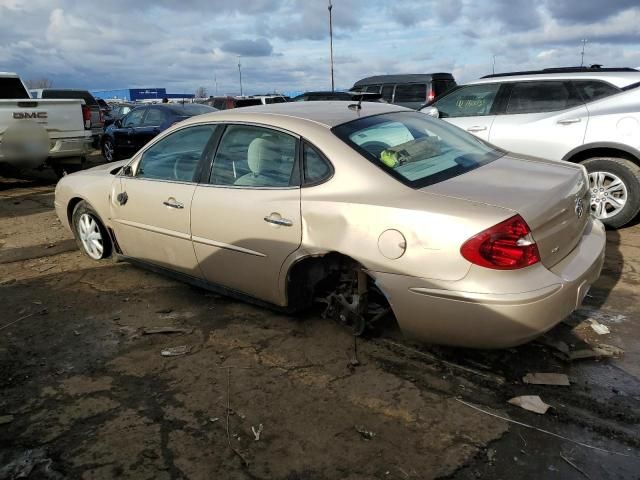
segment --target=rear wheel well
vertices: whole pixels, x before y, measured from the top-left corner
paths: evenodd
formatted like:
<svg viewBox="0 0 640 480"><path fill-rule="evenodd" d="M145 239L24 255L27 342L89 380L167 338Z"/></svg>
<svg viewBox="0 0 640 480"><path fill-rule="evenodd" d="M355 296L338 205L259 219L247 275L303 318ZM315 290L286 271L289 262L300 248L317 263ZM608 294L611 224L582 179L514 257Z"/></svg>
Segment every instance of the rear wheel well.
<svg viewBox="0 0 640 480"><path fill-rule="evenodd" d="M640 159L628 152L619 149L608 147L600 147L596 148L592 148L578 152L566 160L575 163L579 163L590 158L605 157L624 158L640 166Z"/></svg>

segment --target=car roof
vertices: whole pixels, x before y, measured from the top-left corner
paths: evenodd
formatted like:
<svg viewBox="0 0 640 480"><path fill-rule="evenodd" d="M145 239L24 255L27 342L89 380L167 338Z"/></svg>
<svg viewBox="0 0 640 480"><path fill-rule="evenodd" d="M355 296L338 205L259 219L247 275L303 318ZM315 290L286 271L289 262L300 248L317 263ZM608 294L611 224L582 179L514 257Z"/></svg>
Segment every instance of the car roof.
<svg viewBox="0 0 640 480"><path fill-rule="evenodd" d="M465 85L475 84L517 82L541 80L569 80L573 79L590 80L602 80L621 88L640 81L640 71L599 71L595 69L588 71L581 71L554 73L533 73L525 72L521 74L515 73L502 76L493 76L485 77L471 82L467 82Z"/></svg>
<svg viewBox="0 0 640 480"><path fill-rule="evenodd" d="M384 75L380 75L367 77L355 82L354 87L365 85L391 83L415 83L428 82L435 78L442 78L453 79L453 75L451 73L439 72L440 73L418 74L406 74Z"/></svg>
<svg viewBox="0 0 640 480"><path fill-rule="evenodd" d="M295 130L295 123L302 121L306 121L329 128L365 117L380 114L404 111L410 112L415 110L383 103L362 102L360 110L348 108L352 104L345 101L319 101L315 102L290 102L246 107L215 112L198 116L191 122L196 123L204 121L232 121L249 122L253 121L287 129Z"/></svg>

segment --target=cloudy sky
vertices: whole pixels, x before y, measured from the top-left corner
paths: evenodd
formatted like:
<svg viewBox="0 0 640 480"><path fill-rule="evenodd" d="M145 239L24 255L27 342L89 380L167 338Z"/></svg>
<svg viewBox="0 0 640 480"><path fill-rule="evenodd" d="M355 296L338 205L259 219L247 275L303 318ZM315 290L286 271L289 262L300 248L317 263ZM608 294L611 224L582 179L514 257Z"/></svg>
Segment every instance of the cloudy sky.
<svg viewBox="0 0 640 480"><path fill-rule="evenodd" d="M57 87L108 88L135 87L166 87L171 92L193 92L201 85L210 93L220 93L238 94L238 54L241 57L245 93L323 89L330 88L327 0L0 0L0 71L16 71L25 79L50 78ZM333 0L335 75L337 87L348 88L357 80L370 74L452 72L460 83L491 72L494 54L497 73L501 71L580 64L581 39L586 39L585 64L600 63L609 66L640 66L640 0L340 0Z"/></svg>

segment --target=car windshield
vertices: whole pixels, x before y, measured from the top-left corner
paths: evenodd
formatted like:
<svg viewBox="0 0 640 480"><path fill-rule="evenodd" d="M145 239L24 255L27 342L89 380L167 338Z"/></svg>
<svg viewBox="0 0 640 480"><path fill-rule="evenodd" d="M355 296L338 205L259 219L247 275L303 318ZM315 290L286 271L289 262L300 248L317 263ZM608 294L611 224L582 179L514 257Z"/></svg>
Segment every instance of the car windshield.
<svg viewBox="0 0 640 480"><path fill-rule="evenodd" d="M375 164L402 182L414 188L419 188L440 182L482 166L504 155L503 151L497 149L474 136L444 122L418 112L398 112L362 118L333 128L332 131L342 140Z"/></svg>

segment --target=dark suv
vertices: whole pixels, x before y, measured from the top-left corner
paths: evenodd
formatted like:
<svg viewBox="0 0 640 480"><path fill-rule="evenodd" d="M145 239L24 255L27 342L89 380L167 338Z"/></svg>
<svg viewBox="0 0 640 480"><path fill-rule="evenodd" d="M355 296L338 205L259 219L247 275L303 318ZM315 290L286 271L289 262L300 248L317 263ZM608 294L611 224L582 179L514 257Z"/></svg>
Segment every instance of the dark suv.
<svg viewBox="0 0 640 480"><path fill-rule="evenodd" d="M452 74L448 73L433 73L431 74L411 74L371 76L358 81L354 85L351 90L358 91L380 93L384 101L410 108L417 109L426 103L430 102L450 89L457 85Z"/></svg>

